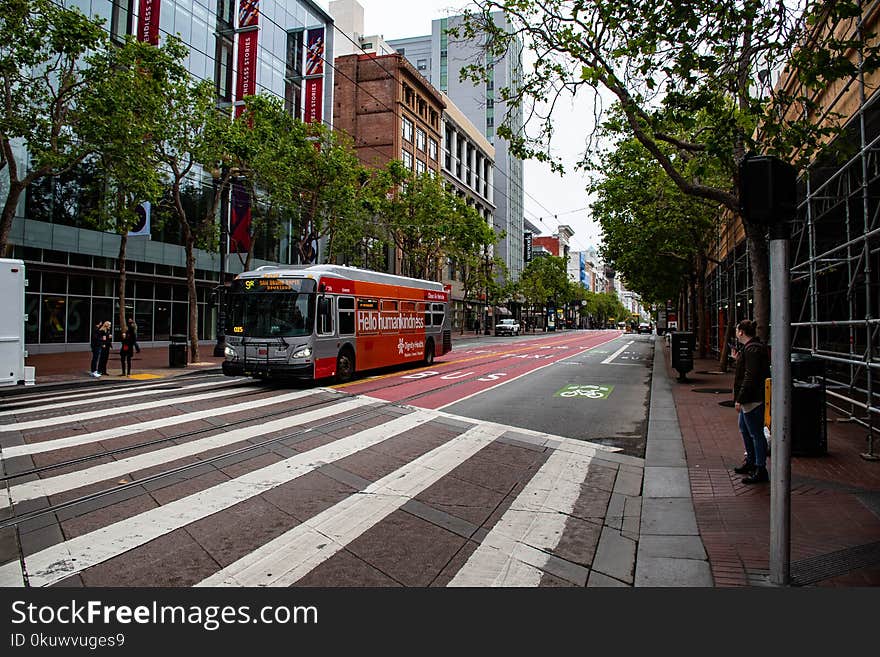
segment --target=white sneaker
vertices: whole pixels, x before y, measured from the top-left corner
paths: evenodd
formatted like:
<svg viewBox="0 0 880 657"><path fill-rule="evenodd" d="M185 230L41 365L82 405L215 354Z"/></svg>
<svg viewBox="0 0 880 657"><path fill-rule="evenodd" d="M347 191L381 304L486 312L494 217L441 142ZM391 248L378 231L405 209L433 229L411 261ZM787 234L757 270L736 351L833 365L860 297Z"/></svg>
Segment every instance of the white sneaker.
<svg viewBox="0 0 880 657"><path fill-rule="evenodd" d="M96 378L100 378L102 375L98 372L94 372L94 377Z"/></svg>

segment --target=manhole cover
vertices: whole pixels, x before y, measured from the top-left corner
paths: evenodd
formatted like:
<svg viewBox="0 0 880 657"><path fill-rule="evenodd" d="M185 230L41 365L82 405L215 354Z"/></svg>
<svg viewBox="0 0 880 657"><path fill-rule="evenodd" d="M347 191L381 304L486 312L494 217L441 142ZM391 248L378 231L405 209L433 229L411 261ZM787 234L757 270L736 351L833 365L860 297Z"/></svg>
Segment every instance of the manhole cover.
<svg viewBox="0 0 880 657"><path fill-rule="evenodd" d="M700 393L715 394L720 394L731 393L731 388L693 388L692 392Z"/></svg>

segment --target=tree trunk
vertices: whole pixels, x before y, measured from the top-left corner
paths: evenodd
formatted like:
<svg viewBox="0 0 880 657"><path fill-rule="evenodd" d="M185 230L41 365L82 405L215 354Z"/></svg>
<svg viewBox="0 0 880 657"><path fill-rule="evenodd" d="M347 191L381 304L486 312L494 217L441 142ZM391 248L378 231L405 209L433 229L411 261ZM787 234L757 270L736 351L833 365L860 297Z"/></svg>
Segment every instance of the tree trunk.
<svg viewBox="0 0 880 657"><path fill-rule="evenodd" d="M9 238L13 221L15 216L15 212L21 195L26 186L20 183L9 183L8 194L0 218L0 254L8 256Z"/></svg>
<svg viewBox="0 0 880 657"><path fill-rule="evenodd" d="M186 270L188 294L189 314L189 320L188 327L190 346L190 357L191 363L195 363L199 362L198 328L198 309L195 280L194 237L191 232L187 231L185 249L186 247Z"/></svg>
<svg viewBox="0 0 880 657"><path fill-rule="evenodd" d="M119 277L118 286L119 308L119 320L120 334L127 326L125 312L126 267L126 255L128 234L127 230L120 235L120 243L118 255L118 265Z"/></svg>
<svg viewBox="0 0 880 657"><path fill-rule="evenodd" d="M699 350L700 358L704 359L708 357L708 350L710 335L709 327L710 323L706 306L705 291L706 262L705 258L701 256L698 261L696 280L696 287L698 315L699 339L700 348Z"/></svg>
<svg viewBox="0 0 880 657"><path fill-rule="evenodd" d="M757 336L766 343L770 333L770 301L769 278L769 254L768 243L762 227L754 226L744 222L749 250L750 262L753 284L753 320L757 325ZM731 308L735 303L735 299L731 299ZM747 307L744 312L749 312Z"/></svg>

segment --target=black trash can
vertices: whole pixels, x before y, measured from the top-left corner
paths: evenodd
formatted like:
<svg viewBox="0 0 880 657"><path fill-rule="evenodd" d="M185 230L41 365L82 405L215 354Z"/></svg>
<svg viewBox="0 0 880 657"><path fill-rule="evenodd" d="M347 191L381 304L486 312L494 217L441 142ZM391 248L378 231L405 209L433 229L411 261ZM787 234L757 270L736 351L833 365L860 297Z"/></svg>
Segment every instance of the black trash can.
<svg viewBox="0 0 880 657"><path fill-rule="evenodd" d="M827 454L827 421L825 371L825 361L809 354L793 353L791 358L792 395L791 456L819 456Z"/></svg>
<svg viewBox="0 0 880 657"><path fill-rule="evenodd" d="M673 332L671 335L671 359L672 367L679 372L679 381L685 381L687 373L693 369L693 351L695 348L695 334L691 332Z"/></svg>
<svg viewBox="0 0 880 657"><path fill-rule="evenodd" d="M170 334L169 353L169 367L186 367L187 363L187 336L179 334Z"/></svg>

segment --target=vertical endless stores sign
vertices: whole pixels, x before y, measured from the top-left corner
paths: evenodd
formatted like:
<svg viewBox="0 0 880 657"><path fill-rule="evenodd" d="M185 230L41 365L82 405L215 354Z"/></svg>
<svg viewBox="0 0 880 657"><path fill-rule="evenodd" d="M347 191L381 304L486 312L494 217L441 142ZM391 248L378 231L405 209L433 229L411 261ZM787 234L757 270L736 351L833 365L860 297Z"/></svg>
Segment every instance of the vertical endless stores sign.
<svg viewBox="0 0 880 657"><path fill-rule="evenodd" d="M137 37L139 41L150 43L152 45L158 45L159 27L159 20L161 0L140 0L139 5L139 13Z"/></svg>

